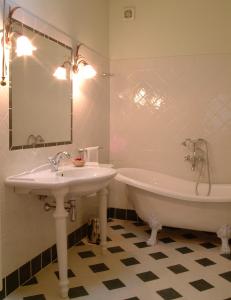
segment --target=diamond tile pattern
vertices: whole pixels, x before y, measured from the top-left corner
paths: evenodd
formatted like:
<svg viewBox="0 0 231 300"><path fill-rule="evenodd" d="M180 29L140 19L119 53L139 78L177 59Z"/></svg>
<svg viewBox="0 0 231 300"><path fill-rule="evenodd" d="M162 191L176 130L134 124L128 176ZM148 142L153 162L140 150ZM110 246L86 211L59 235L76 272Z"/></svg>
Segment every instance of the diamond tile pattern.
<svg viewBox="0 0 231 300"><path fill-rule="evenodd" d="M137 275L141 280L145 282L155 280L159 278L159 277L154 274L154 273L150 271L146 271L148 272L145 272L137 274Z"/></svg>
<svg viewBox="0 0 231 300"><path fill-rule="evenodd" d="M71 269L68 269L68 278L76 277L75 276L75 275ZM55 271L55 274L58 279L59 279L59 272L57 271Z"/></svg>
<svg viewBox="0 0 231 300"><path fill-rule="evenodd" d="M193 287L200 291L204 291L212 288L215 287L206 281L202 279L199 279L201 280L197 280L189 283L193 286Z"/></svg>
<svg viewBox="0 0 231 300"><path fill-rule="evenodd" d="M176 250L183 254L187 254L193 252L193 250L187 247L179 247L181 248L177 248Z"/></svg>
<svg viewBox="0 0 231 300"><path fill-rule="evenodd" d="M103 263L99 263L101 264L90 265L89 268L95 273L101 272L109 270L109 268Z"/></svg>
<svg viewBox="0 0 231 300"><path fill-rule="evenodd" d="M128 257L130 258L121 259L121 261L125 266L129 266L133 265L140 264L140 263L137 259L133 257Z"/></svg>
<svg viewBox="0 0 231 300"><path fill-rule="evenodd" d="M125 238L133 238L137 236L133 233L126 233L121 235Z"/></svg>
<svg viewBox="0 0 231 300"><path fill-rule="evenodd" d="M125 287L125 285L121 280L117 279L111 279L113 280L103 281L103 284L110 290L112 290Z"/></svg>
<svg viewBox="0 0 231 300"><path fill-rule="evenodd" d="M215 265L215 262L207 258L201 258L203 259L199 259L195 261L205 267L213 265Z"/></svg>
<svg viewBox="0 0 231 300"><path fill-rule="evenodd" d="M143 166L148 166L148 169L158 170L165 174L169 174L169 167L173 175L182 178L187 176L185 165L182 161L182 155L179 155L179 145L187 135L197 136L205 136L212 145L217 148L222 145L213 156L217 166L216 173L219 182L229 181L227 166L222 162L230 162L229 154L221 150L226 144L230 150L231 114L231 108L230 104L231 94L230 87L227 79L230 75L230 54L207 55L201 56L198 51L198 55L177 55L173 57L160 57L137 59L111 60L110 72L121 75L114 78L110 85L111 95L111 130L113 146L118 146L118 141L125 141L127 147L123 147L123 151L112 151L110 159L115 163L133 166L137 165L137 158L142 158ZM141 147L148 141L148 145L145 150ZM165 160L171 156L170 166ZM215 77L213 70L218 70ZM152 150L147 152L147 148ZM195 106L195 98L197 98Z"/></svg>
<svg viewBox="0 0 231 300"><path fill-rule="evenodd" d="M45 295L41 294L37 294L39 295L27 296L29 297L23 297L23 300L46 300Z"/></svg>
<svg viewBox="0 0 231 300"><path fill-rule="evenodd" d="M201 243L200 245L205 248L207 249L211 249L217 247L217 246L209 242L203 242L205 243Z"/></svg>
<svg viewBox="0 0 231 300"><path fill-rule="evenodd" d="M81 258L86 258L93 257L96 255L91 251L82 251L84 252L80 252L78 253Z"/></svg>
<svg viewBox="0 0 231 300"><path fill-rule="evenodd" d="M169 257L165 254L161 252L157 252L149 254L151 257L157 260L167 258Z"/></svg>
<svg viewBox="0 0 231 300"><path fill-rule="evenodd" d="M158 294L165 300L170 300L177 299L182 297L177 291L172 288L169 288L165 289L157 291Z"/></svg>
<svg viewBox="0 0 231 300"><path fill-rule="evenodd" d="M231 254L221 254L221 256L229 260L231 260Z"/></svg>
<svg viewBox="0 0 231 300"><path fill-rule="evenodd" d="M117 253L122 252L125 250L119 246L114 246L116 247L111 247L107 248L109 252L110 251L112 253Z"/></svg>
<svg viewBox="0 0 231 300"><path fill-rule="evenodd" d="M137 242L139 243L134 243L135 246L139 248L144 248L149 247L149 244L148 246L146 242Z"/></svg>
<svg viewBox="0 0 231 300"><path fill-rule="evenodd" d="M185 236L185 230L164 228L157 234L161 238L168 238L167 243L162 242L150 247L146 245L148 225L136 226L133 221L113 220L113 226L119 225L123 226L123 232L110 228L112 223L108 223L108 234L111 239L103 256L101 247L84 241L78 245L69 249L69 274L70 280L69 299L130 300L162 299L167 300L182 299L189 300L193 299L200 300L208 299L215 300L229 300L231 293L231 259L220 255L218 247L210 248L203 247L200 245L207 242L208 234L193 231L192 235L197 237L192 239L189 230ZM57 299L57 281L54 271L57 275L57 264L52 264L40 272L23 286L7 296L7 300L49 300ZM17 283L17 276L10 275L7 287ZM217 245L216 237L211 235L209 239L210 244ZM124 238L123 233L135 234L135 238ZM49 282L49 295L46 286L43 282Z"/></svg>
<svg viewBox="0 0 231 300"><path fill-rule="evenodd" d="M79 287L70 288L69 291L68 295L70 299L76 298L79 297L87 296L88 294L88 293L84 287L82 286L77 286Z"/></svg>
<svg viewBox="0 0 231 300"><path fill-rule="evenodd" d="M114 225L110 227L114 230L117 230L124 229L124 227L120 225Z"/></svg>
<svg viewBox="0 0 231 300"><path fill-rule="evenodd" d="M173 273L177 274L181 273L186 272L189 270L180 264L176 264L178 265L169 266L168 269L172 271Z"/></svg>
<svg viewBox="0 0 231 300"><path fill-rule="evenodd" d="M230 282L231 282L231 271L226 272L221 274L218 274L223 278Z"/></svg>
<svg viewBox="0 0 231 300"><path fill-rule="evenodd" d="M166 238L161 238L160 241L162 241L163 243L167 243L166 244L175 242L175 240L173 240L173 239L169 237L164 237Z"/></svg>

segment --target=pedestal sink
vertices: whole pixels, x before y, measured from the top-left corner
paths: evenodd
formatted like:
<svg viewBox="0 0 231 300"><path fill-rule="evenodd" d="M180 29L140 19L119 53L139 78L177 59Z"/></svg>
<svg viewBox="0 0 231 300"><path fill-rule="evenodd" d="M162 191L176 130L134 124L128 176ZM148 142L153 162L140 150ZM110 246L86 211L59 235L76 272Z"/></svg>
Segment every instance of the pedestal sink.
<svg viewBox="0 0 231 300"><path fill-rule="evenodd" d="M56 201L56 207L53 215L55 220L57 249L59 270L59 277L60 293L63 298L68 296L67 258L67 243L66 220L68 214L64 206L64 199L66 196L75 197L79 197L93 193L97 193L100 203L100 207L99 214L101 226L101 246L105 248L106 240L107 212L107 187L110 181L116 174L116 170L109 168L99 166L95 167L85 167L77 168L73 166L66 166L61 168L56 172L51 172L49 165L47 164L27 172L8 177L5 181L6 185L14 187L14 191L17 193L31 193L41 195L53 195Z"/></svg>

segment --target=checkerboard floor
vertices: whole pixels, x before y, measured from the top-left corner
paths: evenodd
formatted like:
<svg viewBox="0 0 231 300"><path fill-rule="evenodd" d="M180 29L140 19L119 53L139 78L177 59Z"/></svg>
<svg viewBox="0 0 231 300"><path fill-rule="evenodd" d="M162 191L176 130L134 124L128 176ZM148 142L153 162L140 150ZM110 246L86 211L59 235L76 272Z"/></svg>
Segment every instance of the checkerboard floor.
<svg viewBox="0 0 231 300"><path fill-rule="evenodd" d="M173 299L196 300L231 300L231 257L219 255L220 247L220 241L212 234L169 228L164 228L158 235L158 243L154 246L147 246L145 242L148 237L148 227L143 224L138 224L131 221L113 220L108 223L108 240L107 249L102 253L100 246L88 244L86 240L71 248L68 253L69 257L69 269L68 273L70 282L69 299L102 300L153 300L169 300ZM59 300L58 289L58 280L57 263L53 263L44 269L25 285L7 297L8 300Z"/></svg>

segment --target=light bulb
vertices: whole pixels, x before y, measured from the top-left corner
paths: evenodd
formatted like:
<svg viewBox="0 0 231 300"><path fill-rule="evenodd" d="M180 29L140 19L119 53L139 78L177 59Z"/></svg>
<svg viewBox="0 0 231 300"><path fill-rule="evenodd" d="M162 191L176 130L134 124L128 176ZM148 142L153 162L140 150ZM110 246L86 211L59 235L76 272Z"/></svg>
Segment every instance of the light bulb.
<svg viewBox="0 0 231 300"><path fill-rule="evenodd" d="M90 65L89 64L80 62L78 65L78 73L82 79L88 79L93 78L96 74L96 72L94 68Z"/></svg>
<svg viewBox="0 0 231 300"><path fill-rule="evenodd" d="M31 42L27 37L22 35L23 36L18 37L16 43L16 52L17 56L30 56L32 55L34 50L36 50L36 49Z"/></svg>
<svg viewBox="0 0 231 300"><path fill-rule="evenodd" d="M95 70L92 66L87 64L88 65L84 65L86 66L82 67L80 71L82 76L86 79L88 79L92 78L96 75L96 71Z"/></svg>
<svg viewBox="0 0 231 300"><path fill-rule="evenodd" d="M53 75L55 77L60 80L65 80L67 79L66 68L62 66L59 66L55 71Z"/></svg>
<svg viewBox="0 0 231 300"><path fill-rule="evenodd" d="M72 79L74 83L74 85L76 85L81 86L85 79L82 75L81 72L77 72L79 73L72 73Z"/></svg>

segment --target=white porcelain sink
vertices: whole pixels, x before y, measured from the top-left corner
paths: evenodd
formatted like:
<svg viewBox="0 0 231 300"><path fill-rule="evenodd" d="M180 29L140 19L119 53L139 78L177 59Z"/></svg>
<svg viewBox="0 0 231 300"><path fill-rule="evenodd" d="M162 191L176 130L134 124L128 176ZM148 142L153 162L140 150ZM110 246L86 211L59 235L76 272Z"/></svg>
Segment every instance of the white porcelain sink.
<svg viewBox="0 0 231 300"><path fill-rule="evenodd" d="M69 165L61 168L56 172L52 172L49 165L47 164L32 170L6 178L5 183L8 186L13 187L16 193L33 193L41 195L51 195L55 198L56 206L53 216L55 220L57 249L59 269L59 277L60 293L63 298L68 297L68 279L67 272L68 268L67 257L67 238L66 221L68 213L65 208L65 199L67 198L77 200L82 196L86 196L96 192L99 199L99 208L101 243L102 248L105 248L107 235L106 231L107 221L107 187L110 181L116 174L116 170L111 168L98 166L94 167L83 167L79 168Z"/></svg>
<svg viewBox="0 0 231 300"><path fill-rule="evenodd" d="M57 176L72 178L77 178L83 180L90 178L98 178L108 176L109 174L113 174L117 172L116 171L112 169L101 167L97 167L99 166L95 167L71 167L61 170L56 173Z"/></svg>
<svg viewBox="0 0 231 300"><path fill-rule="evenodd" d="M110 181L116 174L116 170L110 168L97 166L95 167L80 167L78 168L71 165L65 166L61 168L58 172L51 172L49 165L44 165L33 170L12 176L8 177L5 182L7 186L13 186L16 188L21 188L22 193L24 188L26 193L32 191L41 193L41 189L43 189L43 194L49 194L51 190L59 189L65 187L67 187L70 193L80 196L91 193L96 192L106 186L107 186Z"/></svg>

